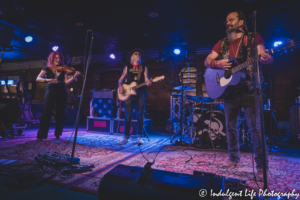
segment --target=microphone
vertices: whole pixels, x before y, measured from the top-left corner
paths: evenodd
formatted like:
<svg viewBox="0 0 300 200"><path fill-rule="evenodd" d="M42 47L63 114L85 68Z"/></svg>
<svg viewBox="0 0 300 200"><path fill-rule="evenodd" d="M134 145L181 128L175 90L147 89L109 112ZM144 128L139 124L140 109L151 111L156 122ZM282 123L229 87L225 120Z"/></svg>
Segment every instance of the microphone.
<svg viewBox="0 0 300 200"><path fill-rule="evenodd" d="M90 29L86 31L89 32L93 33L93 35L97 36L99 39L101 36L101 35L95 32Z"/></svg>
<svg viewBox="0 0 300 200"><path fill-rule="evenodd" d="M255 17L257 12L255 10L247 17L250 19L254 17Z"/></svg>
<svg viewBox="0 0 300 200"><path fill-rule="evenodd" d="M240 29L238 28L246 27L245 24L243 24L241 25L236 27L230 28L232 29L227 29L226 32L229 33L234 31L238 31Z"/></svg>

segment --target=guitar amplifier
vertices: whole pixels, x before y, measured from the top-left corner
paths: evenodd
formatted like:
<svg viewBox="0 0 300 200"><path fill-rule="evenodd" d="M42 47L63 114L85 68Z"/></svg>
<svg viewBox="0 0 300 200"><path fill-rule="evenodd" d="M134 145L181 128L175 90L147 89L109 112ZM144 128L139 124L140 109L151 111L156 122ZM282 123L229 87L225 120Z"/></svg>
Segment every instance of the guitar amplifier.
<svg viewBox="0 0 300 200"><path fill-rule="evenodd" d="M92 98L95 99L114 99L114 90L108 89L104 89L100 90L92 90L93 92Z"/></svg>
<svg viewBox="0 0 300 200"><path fill-rule="evenodd" d="M92 99L91 103L90 107L91 106L92 111L91 116L94 117L109 118L113 118L114 116L114 99Z"/></svg>

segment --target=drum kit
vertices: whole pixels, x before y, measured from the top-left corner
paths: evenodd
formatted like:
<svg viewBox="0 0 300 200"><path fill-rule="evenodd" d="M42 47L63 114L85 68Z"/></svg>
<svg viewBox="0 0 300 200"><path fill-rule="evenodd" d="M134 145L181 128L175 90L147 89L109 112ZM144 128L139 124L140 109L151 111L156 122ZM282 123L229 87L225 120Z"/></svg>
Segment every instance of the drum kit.
<svg viewBox="0 0 300 200"><path fill-rule="evenodd" d="M221 100L214 100L208 97L187 95L185 91L197 89L189 86L178 86L173 89L183 91L183 95L181 94L177 94L179 99L183 96L184 104L181 109L179 106L179 112L174 116L178 119L181 119L180 113L183 113L182 130L178 121L174 125L174 133L170 139L171 144L181 133L184 139L188 138L190 140L190 144L197 146L201 144L211 145L212 143L216 146L225 145L227 140L226 133L225 120L225 116L223 110L224 107ZM210 106L210 109L206 108ZM175 96L176 94L171 95Z"/></svg>

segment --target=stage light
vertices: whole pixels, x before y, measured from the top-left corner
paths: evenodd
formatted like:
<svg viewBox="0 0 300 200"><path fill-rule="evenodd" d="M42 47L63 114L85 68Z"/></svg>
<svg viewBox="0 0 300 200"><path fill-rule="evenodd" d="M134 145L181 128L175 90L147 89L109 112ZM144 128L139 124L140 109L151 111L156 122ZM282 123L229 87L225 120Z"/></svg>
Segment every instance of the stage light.
<svg viewBox="0 0 300 200"><path fill-rule="evenodd" d="M25 36L25 41L28 43L32 42L33 38L32 36L27 36L26 38Z"/></svg>
<svg viewBox="0 0 300 200"><path fill-rule="evenodd" d="M282 42L281 41L277 41L275 42L274 43L274 47L276 47L282 44Z"/></svg>
<svg viewBox="0 0 300 200"><path fill-rule="evenodd" d="M56 51L60 48L57 46L53 46L52 49L54 51Z"/></svg>
<svg viewBox="0 0 300 200"><path fill-rule="evenodd" d="M14 85L14 80L7 80L7 85ZM5 80L1 80L1 85L6 85L6 81Z"/></svg>
<svg viewBox="0 0 300 200"><path fill-rule="evenodd" d="M115 59L115 55L114 54L110 54L110 58L113 59Z"/></svg>
<svg viewBox="0 0 300 200"><path fill-rule="evenodd" d="M174 49L174 53L177 55L180 54L180 50L178 49Z"/></svg>

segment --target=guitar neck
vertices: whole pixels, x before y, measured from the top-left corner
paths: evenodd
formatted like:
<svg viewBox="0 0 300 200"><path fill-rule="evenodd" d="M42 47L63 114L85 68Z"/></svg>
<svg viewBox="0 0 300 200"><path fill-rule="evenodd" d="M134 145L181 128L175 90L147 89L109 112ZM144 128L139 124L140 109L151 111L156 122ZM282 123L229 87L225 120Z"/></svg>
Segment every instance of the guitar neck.
<svg viewBox="0 0 300 200"><path fill-rule="evenodd" d="M251 59L237 66L232 69L231 70L232 74L234 74L244 69L250 65L253 65L255 60L254 58Z"/></svg>
<svg viewBox="0 0 300 200"><path fill-rule="evenodd" d="M147 85L147 82L143 82L145 83L142 83L136 86L132 87L133 90L135 90L145 85Z"/></svg>

